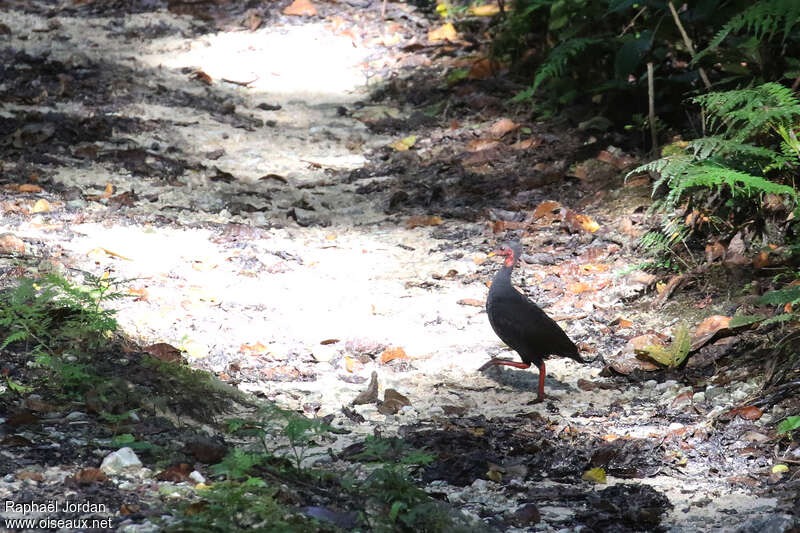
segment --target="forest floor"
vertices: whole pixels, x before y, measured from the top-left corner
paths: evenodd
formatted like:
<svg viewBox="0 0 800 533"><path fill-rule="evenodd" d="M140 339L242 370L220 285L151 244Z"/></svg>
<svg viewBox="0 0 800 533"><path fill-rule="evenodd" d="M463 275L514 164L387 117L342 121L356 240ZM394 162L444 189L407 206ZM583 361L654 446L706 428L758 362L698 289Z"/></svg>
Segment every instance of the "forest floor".
<svg viewBox="0 0 800 533"><path fill-rule="evenodd" d="M748 268L733 262L710 265L683 287L637 268L647 262L637 243L652 223L649 176L624 177L640 161L626 137L606 131L602 118L577 109L575 121L530 122L524 109L506 103L519 87L489 73L478 45L490 19L476 16L447 39L439 16L410 5L371 1L298 5L317 14L286 15L286 1L238 6L199 2L57 2L0 1L0 183L0 266L6 288L18 277L54 271L79 283L84 273L128 281L120 289L130 297L112 302L125 340L104 362L104 373L146 390L152 375L133 366L142 350L164 360L165 346L177 347L190 367L205 370L248 395L331 425L312 445L328 455L306 457L299 466L344 469L353 449L368 436L399 437L435 458L415 472L415 480L437 499L499 531L788 531L797 526L800 447L775 435L775 424L796 409L796 398L770 390L763 361L783 333L727 329L725 319L751 300ZM177 389L121 425L102 413L121 414L102 394L67 400L46 388L27 395L8 386L0 402L0 497L20 504L68 500L103 505L102 509L54 513L0 509L8 529L38 531L58 527L11 527L9 518L109 519L108 530L160 531L159 518L192 494L164 488L213 483L213 468L229 446L221 416L196 408L207 400ZM483 308L490 280L500 266L488 253L509 239L520 239L526 250L513 282L559 322L589 362L549 359L545 403L535 404L537 372L513 369L476 370L492 356L515 358L493 334ZM124 471L96 470L121 433L182 455L191 468L177 471L151 448L133 446L143 463ZM665 369L639 356L643 346L668 342L682 323L692 331L692 354L680 369ZM334 528L358 529L347 502L295 502L294 506ZM35 368L14 343L3 350L3 373L16 384L31 385Z"/></svg>

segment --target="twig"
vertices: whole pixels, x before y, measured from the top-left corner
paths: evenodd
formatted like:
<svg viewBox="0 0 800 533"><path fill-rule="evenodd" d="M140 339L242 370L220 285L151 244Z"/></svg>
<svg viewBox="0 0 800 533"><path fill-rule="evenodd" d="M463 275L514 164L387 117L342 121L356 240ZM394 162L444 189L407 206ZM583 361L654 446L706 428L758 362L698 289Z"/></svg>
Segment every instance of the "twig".
<svg viewBox="0 0 800 533"><path fill-rule="evenodd" d="M649 117L652 145L651 149L654 154L657 153L658 148L658 144L655 109L654 80L654 69L652 61L647 63L648 85L649 111Z"/></svg>
<svg viewBox="0 0 800 533"><path fill-rule="evenodd" d="M647 7L646 6L641 8L631 20L623 29L622 31L618 37L621 37L625 35L629 29L633 27L634 24L639 17L641 15L646 11Z"/></svg>
<svg viewBox="0 0 800 533"><path fill-rule="evenodd" d="M694 59L695 55L694 47L679 18L678 14L671 1L668 4L674 20L682 36L684 42L692 58ZM703 68L702 67L698 67L699 74L704 83L706 89L711 90L711 84Z"/></svg>

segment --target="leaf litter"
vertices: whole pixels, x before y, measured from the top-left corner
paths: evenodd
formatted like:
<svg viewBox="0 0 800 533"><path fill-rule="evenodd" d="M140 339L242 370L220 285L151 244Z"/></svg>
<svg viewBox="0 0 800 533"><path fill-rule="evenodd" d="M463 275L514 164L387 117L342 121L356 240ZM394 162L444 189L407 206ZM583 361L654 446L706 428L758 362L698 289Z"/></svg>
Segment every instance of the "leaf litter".
<svg viewBox="0 0 800 533"><path fill-rule="evenodd" d="M686 354L687 335L675 335L667 367L689 361L677 370L622 359L638 335L667 341L667 315L688 319L693 327L711 314L684 317L685 302L667 301L686 278L677 279L663 297L665 310L655 313L644 303L655 280L619 275L639 259L631 252L647 190L621 188L621 179L582 161L569 161L585 148L576 131L554 131L493 111L493 96L467 84L452 99L459 113L445 128L412 111L440 91L441 77L420 67L410 76L385 83L370 102L380 118L363 122L351 118L364 109L365 62L371 74L390 80L391 61L378 58L358 26L333 19L333 33L320 24L296 24L287 18L281 30L260 27L268 13L251 13L245 18L250 32L261 32L261 46L252 46L241 35L208 32L226 23L208 2L185 7L199 18L149 11L146 2L134 3L143 18L106 26L93 16L119 16L114 3L70 6L55 18L61 24L25 40L13 33L10 42L18 51L7 66L2 98L28 107L3 122L3 172L22 185L2 197L13 204L16 194L40 195L4 226L11 248L24 255L45 246L61 269L112 270L118 276L137 280L137 290L148 297L119 303L119 322L157 357L209 370L242 390L266 396L284 408L328 418L344 434L328 445L340 451L376 432L400 437L437 457L419 473L429 491L497 529L549 531L584 526L594 531L705 531L735 525L743 531L758 531L760 522L779 515L770 426L780 421L788 406L753 404L759 384L746 376L714 372L732 346L718 343L724 324L701 325ZM485 256L501 239L521 235L529 255L514 282L551 314L575 317L562 324L585 351L599 356L587 367L559 360L548 362L548 387L556 398L532 407L536 373L505 369L487 378L474 370L504 349L492 334L481 305L496 264ZM397 32L410 43L434 42L439 47L461 42L462 35L412 9ZM37 105L39 98L71 104L70 94L92 94L90 105L111 107L118 113L67 114ZM32 432L5 437L49 467L60 463L39 451L48 442ZM51 36L91 35L103 50L77 56ZM255 78L250 67L225 64L230 55L262 52L272 61ZM6 498L37 478L13 463L0 490ZM34 26L47 7L7 12L2 20L12 29ZM164 435L159 444L176 437L169 424L149 416L138 426L138 435ZM614 168L628 168L632 159L620 151L598 146L592 157ZM220 447L191 437L193 458L210 463L221 461ZM17 429L42 422L30 403L5 420ZM290 18L329 16L331 6L293 3ZM119 39L129 32L150 36L133 62L129 46ZM61 488L46 482L26 489L31 498L48 499ZM105 476L85 468L73 472L79 485L102 483ZM112 510L130 509L135 503L110 490L103 493ZM84 461L90 469L98 464L75 447L64 449L63 460ZM186 479L193 473L179 463L162 470L162 478ZM349 524L350 517L309 505L310 514ZM302 55L289 61L268 52L270 42ZM307 79L330 76L328 90L314 89ZM482 122L486 140L458 123ZM317 52L303 56L305 42L322 40ZM627 223L619 234L610 222L624 212ZM618 178L621 193L609 193L608 181ZM577 181L569 176L571 162L581 167ZM57 479L51 469L39 474L45 482ZM788 419L779 427L788 431L797 420ZM203 74L187 86L187 73ZM228 52L212 58L203 49ZM754 341L744 335L740 352Z"/></svg>

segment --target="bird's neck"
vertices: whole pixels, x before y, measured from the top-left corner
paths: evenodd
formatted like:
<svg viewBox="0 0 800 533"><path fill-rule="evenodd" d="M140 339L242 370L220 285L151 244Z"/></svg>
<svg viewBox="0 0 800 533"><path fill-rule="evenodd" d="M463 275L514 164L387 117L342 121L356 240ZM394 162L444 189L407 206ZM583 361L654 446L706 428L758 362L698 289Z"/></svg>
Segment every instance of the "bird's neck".
<svg viewBox="0 0 800 533"><path fill-rule="evenodd" d="M492 284L500 282L506 282L510 283L511 275L513 268L513 264L511 265L506 265L501 268L496 275Z"/></svg>

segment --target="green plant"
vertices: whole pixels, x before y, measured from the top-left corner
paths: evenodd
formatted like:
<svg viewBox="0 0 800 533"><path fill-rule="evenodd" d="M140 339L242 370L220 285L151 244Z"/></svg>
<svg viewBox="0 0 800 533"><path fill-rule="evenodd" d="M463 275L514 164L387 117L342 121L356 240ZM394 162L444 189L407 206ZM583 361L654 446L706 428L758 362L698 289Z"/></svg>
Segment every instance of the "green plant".
<svg viewBox="0 0 800 533"><path fill-rule="evenodd" d="M800 428L800 416L795 415L793 416L789 416L780 423L777 428L777 435L785 435L790 434L797 429Z"/></svg>
<svg viewBox="0 0 800 533"><path fill-rule="evenodd" d="M29 351L36 363L51 370L54 383L65 392L78 392L91 386L95 378L86 364L87 354L103 346L108 342L110 334L118 328L113 311L101 307L106 302L124 297L117 289L122 281L89 275L85 277L86 287L79 287L56 275L49 275L40 280L25 278L20 280L17 286L0 296L0 328L3 338L0 348L5 348L13 344L22 344L22 349Z"/></svg>
<svg viewBox="0 0 800 533"><path fill-rule="evenodd" d="M164 530L170 532L225 533L252 531L267 533L310 533L320 531L330 531L334 529L289 509L279 502L280 492L278 487L271 486L261 479L252 477L240 483L232 481L220 482L209 489L198 492L199 501L183 503L174 517L178 520L171 524L165 524Z"/></svg>
<svg viewBox="0 0 800 533"><path fill-rule="evenodd" d="M228 421L229 431L260 438L265 453L271 454L279 450L288 450L288 455L298 470L308 458L326 453L314 450L320 439L330 432L330 426L319 419L311 419L290 411L282 409L273 404L266 404L259 409L258 420L232 419ZM275 445L275 436L280 436L286 439L285 443Z"/></svg>

